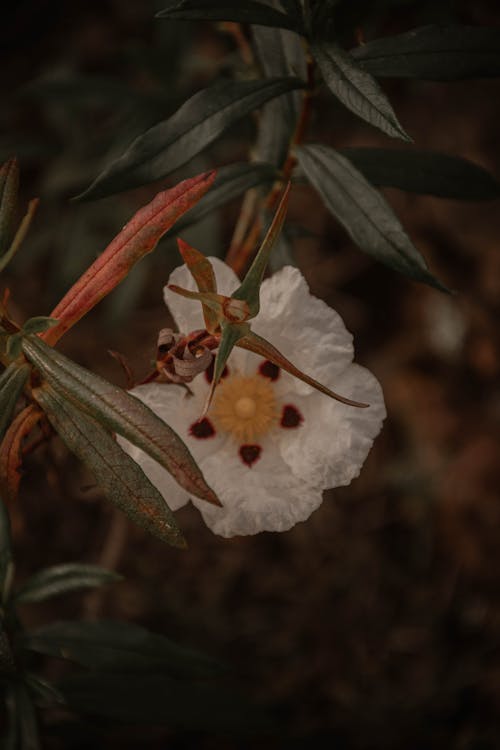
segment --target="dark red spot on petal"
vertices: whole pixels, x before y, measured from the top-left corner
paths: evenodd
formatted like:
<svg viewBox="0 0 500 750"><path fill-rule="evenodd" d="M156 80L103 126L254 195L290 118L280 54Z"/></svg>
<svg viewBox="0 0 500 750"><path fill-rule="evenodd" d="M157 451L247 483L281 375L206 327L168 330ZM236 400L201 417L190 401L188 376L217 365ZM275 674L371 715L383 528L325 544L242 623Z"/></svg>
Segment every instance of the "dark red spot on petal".
<svg viewBox="0 0 500 750"><path fill-rule="evenodd" d="M212 383L214 373L215 357L213 357L212 361L208 368L205 371L205 377L208 383ZM221 379L226 378L229 374L229 370L227 366L225 366L221 375Z"/></svg>
<svg viewBox="0 0 500 750"><path fill-rule="evenodd" d="M272 381L276 381L280 375L280 368L275 364L269 360L265 360L259 367L259 373L263 376L268 378Z"/></svg>
<svg viewBox="0 0 500 750"><path fill-rule="evenodd" d="M215 435L215 429L209 419L205 417L195 422L191 425L189 429L189 433L194 437L201 439L206 439L211 437Z"/></svg>
<svg viewBox="0 0 500 750"><path fill-rule="evenodd" d="M259 445L255 445L245 444L240 447L239 452L240 457L245 464L250 468L260 457L262 449Z"/></svg>
<svg viewBox="0 0 500 750"><path fill-rule="evenodd" d="M303 422L303 418L300 412L295 406L291 405L285 405L283 408L280 425L285 428L294 428L299 426Z"/></svg>

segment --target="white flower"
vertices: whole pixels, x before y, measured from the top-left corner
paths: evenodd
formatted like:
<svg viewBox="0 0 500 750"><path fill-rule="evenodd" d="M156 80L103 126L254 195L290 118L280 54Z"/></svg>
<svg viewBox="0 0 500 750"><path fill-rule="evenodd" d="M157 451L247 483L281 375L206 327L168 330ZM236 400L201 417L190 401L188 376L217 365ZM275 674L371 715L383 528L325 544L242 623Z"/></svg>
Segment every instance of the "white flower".
<svg viewBox="0 0 500 750"><path fill-rule="evenodd" d="M269 531L283 531L308 518L321 503L323 490L348 484L357 476L385 417L384 401L379 383L368 370L353 363L352 339L339 315L322 301L310 295L305 279L296 268L286 267L261 284L261 311L252 322L252 329L269 341L300 369L344 396L371 405L363 409L344 405L326 396L254 354L235 347L229 359L225 375L215 392L214 400L206 418L199 421L209 387L210 372L197 376L189 386L194 396L178 385L154 383L137 387L131 391L171 426L186 442L209 484L219 497L224 507L219 508L187 494L162 467L138 448L122 440L122 445L140 465L174 510L191 500L201 512L206 523L214 532L226 537ZM179 296L165 288L165 299L180 331L185 333L204 328L200 304ZM220 294L230 295L240 284L234 272L220 260L211 258ZM195 283L184 265L173 272L169 282L193 291Z"/></svg>

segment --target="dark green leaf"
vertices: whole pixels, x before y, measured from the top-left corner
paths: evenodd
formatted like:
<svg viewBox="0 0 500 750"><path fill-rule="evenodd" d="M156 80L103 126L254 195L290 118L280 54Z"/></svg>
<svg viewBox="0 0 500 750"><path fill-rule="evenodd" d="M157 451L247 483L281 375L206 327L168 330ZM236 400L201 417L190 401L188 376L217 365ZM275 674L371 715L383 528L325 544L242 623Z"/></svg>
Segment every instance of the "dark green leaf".
<svg viewBox="0 0 500 750"><path fill-rule="evenodd" d="M178 235L188 226L198 221L212 211L240 195L247 190L257 185L272 182L277 178L277 170L270 164L245 162L228 165L218 169L213 186L182 218L178 220L173 228L167 232L166 236Z"/></svg>
<svg viewBox="0 0 500 750"><path fill-rule="evenodd" d="M221 81L198 92L181 106L173 116L159 123L134 140L125 153L106 168L79 198L96 198L148 183L172 172L193 157L219 136L225 129L266 102L288 91L302 87L303 83L294 77L253 81Z"/></svg>
<svg viewBox="0 0 500 750"><path fill-rule="evenodd" d="M19 171L16 159L9 159L0 169L0 256L6 251L10 244L12 237L13 222L16 208L19 183Z"/></svg>
<svg viewBox="0 0 500 750"><path fill-rule="evenodd" d="M428 194L445 198L469 200L486 200L500 197L500 183L484 168L465 159L440 153L427 151L372 148L359 148L344 148L339 150L372 184L387 187L391 187L422 194Z"/></svg>
<svg viewBox="0 0 500 750"><path fill-rule="evenodd" d="M109 429L118 433L143 450L162 465L186 491L215 504L219 504L215 495L206 483L200 470L183 441L173 430L137 398L73 362L35 336L28 336L23 339L23 348L26 356L39 370L50 385L63 397L71 400L80 408Z"/></svg>
<svg viewBox="0 0 500 750"><path fill-rule="evenodd" d="M414 29L409 32L394 36L379 38L353 49L351 53L361 67L375 76L388 77L418 78L432 80L450 80L480 77L494 77L500 75L500 29L494 28L455 25L449 26L431 25Z"/></svg>
<svg viewBox="0 0 500 750"><path fill-rule="evenodd" d="M162 18L182 20L196 20L229 21L240 23L248 23L290 29L297 29L297 22L288 15L265 4L252 0L238 0L238 2L230 2L222 0L178 0L156 14L156 18Z"/></svg>
<svg viewBox="0 0 500 750"><path fill-rule="evenodd" d="M1 441L11 420L17 400L21 394L26 383L31 369L29 365L13 362L4 371L0 377L0 441Z"/></svg>
<svg viewBox="0 0 500 750"><path fill-rule="evenodd" d="M227 361L232 350L238 341L249 333L250 329L248 323L232 324L224 321L221 325L222 332L214 364L214 370L209 393L204 406L203 415L206 414L210 406L216 387L218 384Z"/></svg>
<svg viewBox="0 0 500 750"><path fill-rule="evenodd" d="M23 635L19 643L26 650L66 659L79 664L84 667L104 672L127 673L155 672L177 677L207 678L221 672L224 668L220 663L198 652L181 646L160 635L133 624L117 621L86 622L78 621L63 621L53 623Z"/></svg>
<svg viewBox="0 0 500 750"><path fill-rule="evenodd" d="M333 149L320 145L310 145L297 149L297 157L300 165L332 214L337 218L360 248L388 266L416 280L421 281L442 290L446 290L441 283L429 273L425 261L404 231L399 221L382 195L369 184L360 172L346 159Z"/></svg>
<svg viewBox="0 0 500 750"><path fill-rule="evenodd" d="M39 735L38 722L34 705L26 685L20 681L15 684L14 689L15 711L17 722L19 742L18 750L40 750L41 747Z"/></svg>
<svg viewBox="0 0 500 750"><path fill-rule="evenodd" d="M311 45L311 51L318 64L326 84L335 96L349 109L356 115L390 136L412 141L400 124L389 101L374 78L357 64L347 52L335 44L320 40Z"/></svg>
<svg viewBox="0 0 500 750"><path fill-rule="evenodd" d="M0 606L3 606L9 598L13 574L13 568L11 535L10 518L6 506L0 496Z"/></svg>
<svg viewBox="0 0 500 750"><path fill-rule="evenodd" d="M23 334L34 334L43 332L54 326L58 321L52 318L45 316L36 316L26 321L23 325Z"/></svg>
<svg viewBox="0 0 500 750"><path fill-rule="evenodd" d="M161 725L192 731L200 730L221 733L241 732L246 734L271 728L269 722L262 712L246 700L231 686L226 687L218 683L194 683L157 674L135 675L133 679L123 679L123 675L89 673L66 679L59 687L70 707L85 714L107 717L128 723L141 723Z"/></svg>
<svg viewBox="0 0 500 750"><path fill-rule="evenodd" d="M59 434L69 449L77 455L92 472L107 497L134 521L152 534L176 547L186 547L185 541L167 504L137 464L120 447L107 431L95 420L79 409L69 400L65 399L45 383L43 386L33 390L33 396L40 405L54 428Z"/></svg>
<svg viewBox="0 0 500 750"><path fill-rule="evenodd" d="M32 673L27 673L25 676L25 681L37 703L40 703L44 706L51 706L51 705L64 702L64 698L58 689L49 682Z"/></svg>
<svg viewBox="0 0 500 750"><path fill-rule="evenodd" d="M122 580L120 575L96 565L73 563L59 565L44 569L33 576L22 586L16 591L15 598L16 603L33 602L38 602L54 596L84 589L97 587Z"/></svg>

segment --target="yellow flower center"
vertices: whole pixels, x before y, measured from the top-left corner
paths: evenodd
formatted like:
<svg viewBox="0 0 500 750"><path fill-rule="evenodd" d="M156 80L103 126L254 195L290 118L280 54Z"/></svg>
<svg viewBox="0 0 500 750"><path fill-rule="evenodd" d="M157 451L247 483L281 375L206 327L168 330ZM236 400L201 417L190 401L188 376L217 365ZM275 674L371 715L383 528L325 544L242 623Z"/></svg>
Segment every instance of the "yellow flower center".
<svg viewBox="0 0 500 750"><path fill-rule="evenodd" d="M272 384L269 380L259 375L251 376L233 375L224 380L217 386L212 407L210 413L217 427L233 436L240 443L251 443L268 432L276 424L279 415L278 408Z"/></svg>

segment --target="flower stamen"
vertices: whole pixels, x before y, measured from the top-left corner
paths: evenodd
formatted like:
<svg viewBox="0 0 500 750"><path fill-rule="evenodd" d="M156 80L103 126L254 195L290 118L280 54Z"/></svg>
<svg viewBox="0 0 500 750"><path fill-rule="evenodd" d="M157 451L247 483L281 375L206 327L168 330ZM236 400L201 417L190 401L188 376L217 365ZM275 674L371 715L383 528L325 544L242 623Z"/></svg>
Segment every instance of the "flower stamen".
<svg viewBox="0 0 500 750"><path fill-rule="evenodd" d="M218 428L230 434L240 443L253 444L256 438L266 434L278 423L279 412L273 388L269 381L258 376L248 376L234 375L221 382L216 390L213 404L210 410L210 415Z"/></svg>

